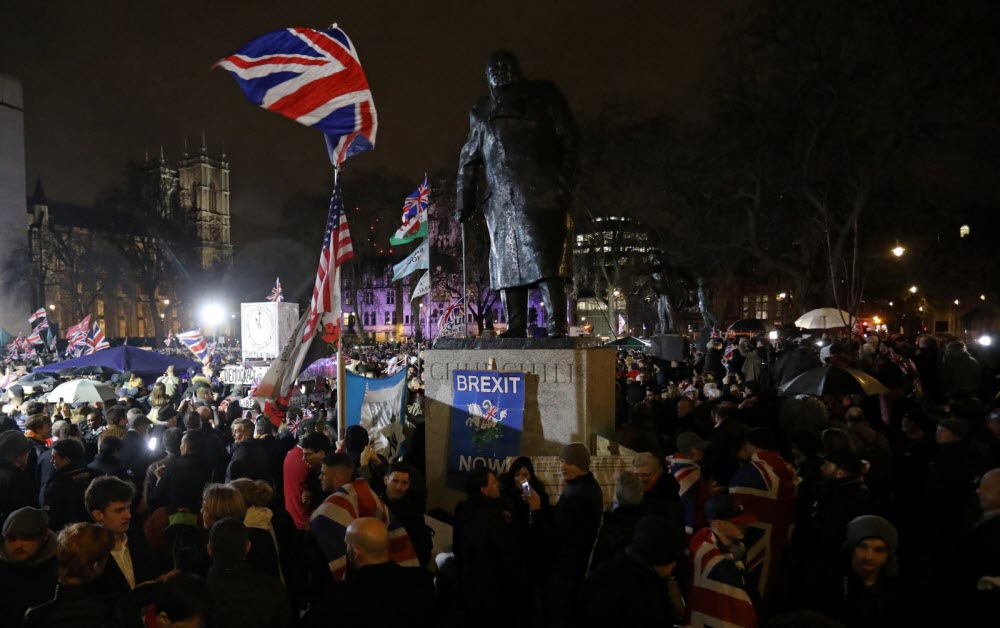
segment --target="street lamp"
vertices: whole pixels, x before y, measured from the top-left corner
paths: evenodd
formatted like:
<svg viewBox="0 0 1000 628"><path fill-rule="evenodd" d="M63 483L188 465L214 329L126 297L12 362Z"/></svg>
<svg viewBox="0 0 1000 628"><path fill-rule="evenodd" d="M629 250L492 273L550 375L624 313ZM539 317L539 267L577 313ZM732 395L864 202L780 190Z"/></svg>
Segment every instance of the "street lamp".
<svg viewBox="0 0 1000 628"><path fill-rule="evenodd" d="M918 290L917 286L916 285L912 285L909 289L909 292L912 294L916 294Z"/></svg>
<svg viewBox="0 0 1000 628"><path fill-rule="evenodd" d="M905 253L905 248L897 244L891 251L894 256L898 258L903 256Z"/></svg>
<svg viewBox="0 0 1000 628"><path fill-rule="evenodd" d="M787 297L787 293L783 292L782 292L777 295L777 299L778 301L782 301L786 299Z"/></svg>
<svg viewBox="0 0 1000 628"><path fill-rule="evenodd" d="M170 304L170 300L169 298L165 298L164 300L163 298L163 304L169 306Z"/></svg>
<svg viewBox="0 0 1000 628"><path fill-rule="evenodd" d="M56 305L54 304L49 304L49 306L48 307L50 311L54 311L56 309Z"/></svg>
<svg viewBox="0 0 1000 628"><path fill-rule="evenodd" d="M981 294L980 296L980 300L983 301L987 300L986 299L986 295L985 294Z"/></svg>
<svg viewBox="0 0 1000 628"><path fill-rule="evenodd" d="M960 302L959 299L955 299L954 302L955 305L958 306Z"/></svg>

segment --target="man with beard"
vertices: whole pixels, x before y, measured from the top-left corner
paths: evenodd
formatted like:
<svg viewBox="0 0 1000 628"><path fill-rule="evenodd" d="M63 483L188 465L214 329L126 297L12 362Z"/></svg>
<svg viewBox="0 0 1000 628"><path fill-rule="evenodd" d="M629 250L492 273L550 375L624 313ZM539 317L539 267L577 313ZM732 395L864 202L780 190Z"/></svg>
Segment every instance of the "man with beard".
<svg viewBox="0 0 1000 628"><path fill-rule="evenodd" d="M45 511L28 507L16 511L9 516L3 527L3 545L0 549L0 589L6 602L0 606L0 625L13 628L21 625L24 614L28 608L42 604L52 598L57 581L56 536L48 527L48 519Z"/></svg>
<svg viewBox="0 0 1000 628"><path fill-rule="evenodd" d="M429 560L433 545L431 530L424 522L424 514L426 503L422 487L414 486L415 476L414 470L406 463L397 461L390 465L384 477L384 489L379 495L389 509L394 519L404 526L414 547L421 566L426 566Z"/></svg>
<svg viewBox="0 0 1000 628"><path fill-rule="evenodd" d="M90 516L84 504L84 495L92 480L100 474L86 466L85 449L81 441L72 438L58 441L53 446L51 459L55 472L46 488L43 505L49 512L50 527L57 532L72 523L89 521Z"/></svg>

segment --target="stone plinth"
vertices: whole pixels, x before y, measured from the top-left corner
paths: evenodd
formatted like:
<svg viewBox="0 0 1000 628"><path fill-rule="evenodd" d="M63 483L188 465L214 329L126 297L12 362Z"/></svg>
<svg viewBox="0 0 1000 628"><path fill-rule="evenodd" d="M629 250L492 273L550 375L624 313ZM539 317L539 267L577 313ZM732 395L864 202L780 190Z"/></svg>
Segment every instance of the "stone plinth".
<svg viewBox="0 0 1000 628"><path fill-rule="evenodd" d="M466 369L487 369L495 358L497 370L526 373L522 443L521 454L531 456L558 455L563 445L576 441L590 443L593 434L611 436L614 430L615 391L614 386L615 352L613 348L602 348L596 339L582 337L555 339L451 339L437 342L434 348L423 352L425 371L426 468L430 507L452 508L463 496L460 491L446 487L445 480L453 392L452 371Z"/></svg>

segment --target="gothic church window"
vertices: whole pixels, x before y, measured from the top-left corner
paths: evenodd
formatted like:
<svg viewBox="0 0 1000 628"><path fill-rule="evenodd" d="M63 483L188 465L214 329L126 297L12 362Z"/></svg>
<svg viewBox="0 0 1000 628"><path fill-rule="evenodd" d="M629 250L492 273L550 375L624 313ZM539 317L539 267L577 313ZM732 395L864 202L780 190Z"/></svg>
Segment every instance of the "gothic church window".
<svg viewBox="0 0 1000 628"><path fill-rule="evenodd" d="M209 186L209 198L208 196L209 204L209 211L213 212L213 213L217 211L217 189L213 181Z"/></svg>

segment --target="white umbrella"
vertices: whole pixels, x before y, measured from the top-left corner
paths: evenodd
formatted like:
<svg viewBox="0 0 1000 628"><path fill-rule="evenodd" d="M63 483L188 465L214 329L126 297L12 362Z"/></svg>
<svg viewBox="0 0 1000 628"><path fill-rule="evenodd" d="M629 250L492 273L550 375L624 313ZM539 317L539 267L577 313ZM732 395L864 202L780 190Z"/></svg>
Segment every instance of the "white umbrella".
<svg viewBox="0 0 1000 628"><path fill-rule="evenodd" d="M849 326L853 323L852 318L849 313L835 308L820 308L808 312L803 315L793 323L797 327L807 329L828 329Z"/></svg>
<svg viewBox="0 0 1000 628"><path fill-rule="evenodd" d="M68 403L88 402L92 403L112 401L117 398L114 390L105 384L96 381L83 379L76 379L57 386L48 396L48 402L55 403L61 401Z"/></svg>

